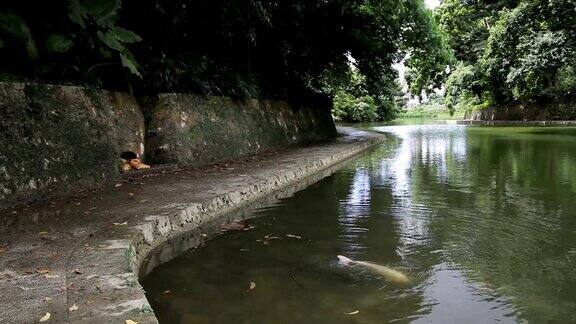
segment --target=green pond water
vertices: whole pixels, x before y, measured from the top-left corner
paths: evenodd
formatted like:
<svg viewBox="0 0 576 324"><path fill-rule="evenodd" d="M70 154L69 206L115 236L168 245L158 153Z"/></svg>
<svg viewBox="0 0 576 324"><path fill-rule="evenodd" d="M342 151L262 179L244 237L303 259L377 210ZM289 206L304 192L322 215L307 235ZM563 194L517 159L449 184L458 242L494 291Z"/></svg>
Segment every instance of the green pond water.
<svg viewBox="0 0 576 324"><path fill-rule="evenodd" d="M255 227L250 231L228 232L156 269L142 281L160 323L509 323L576 323L576 128L528 127L469 127L453 125L421 125L417 126L386 126L377 128L391 138L379 148L353 161L339 171L273 206L258 210L248 222ZM400 286L389 283L380 276L358 266L350 267L338 262L337 255L393 267L411 278L411 285ZM251 281L257 286L249 290Z"/></svg>

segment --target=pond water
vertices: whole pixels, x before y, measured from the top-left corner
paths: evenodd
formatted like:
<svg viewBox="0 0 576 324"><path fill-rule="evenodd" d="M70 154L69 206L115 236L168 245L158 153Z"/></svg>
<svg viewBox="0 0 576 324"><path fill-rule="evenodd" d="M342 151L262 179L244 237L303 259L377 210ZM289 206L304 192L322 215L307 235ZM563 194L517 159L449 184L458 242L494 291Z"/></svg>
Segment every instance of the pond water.
<svg viewBox="0 0 576 324"><path fill-rule="evenodd" d="M576 322L576 128L528 127L470 127L454 125L380 126L391 138L379 148L355 160L339 171L273 206L258 210L250 221L253 230L226 233L156 269L142 281L160 323L473 323L514 322L557 323ZM394 268L412 278L410 285L396 285L359 266L350 267L338 262L337 254Z"/></svg>

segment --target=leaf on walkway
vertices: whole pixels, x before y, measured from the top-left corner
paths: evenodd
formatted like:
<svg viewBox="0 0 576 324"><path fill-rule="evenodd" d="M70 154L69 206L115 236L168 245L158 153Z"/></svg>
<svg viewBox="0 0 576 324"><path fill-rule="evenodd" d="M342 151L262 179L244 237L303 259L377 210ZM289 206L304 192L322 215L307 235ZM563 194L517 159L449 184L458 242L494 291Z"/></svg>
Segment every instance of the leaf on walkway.
<svg viewBox="0 0 576 324"><path fill-rule="evenodd" d="M51 317L51 315L48 311L44 316L40 318L39 322L44 322L48 321Z"/></svg>
<svg viewBox="0 0 576 324"><path fill-rule="evenodd" d="M74 312L74 311L78 310L78 306L74 303L69 309L70 312Z"/></svg>
<svg viewBox="0 0 576 324"><path fill-rule="evenodd" d="M229 223L222 225L222 230L225 231L230 231L234 230L239 231L245 230L246 227L247 226L239 222L232 222L230 223Z"/></svg>

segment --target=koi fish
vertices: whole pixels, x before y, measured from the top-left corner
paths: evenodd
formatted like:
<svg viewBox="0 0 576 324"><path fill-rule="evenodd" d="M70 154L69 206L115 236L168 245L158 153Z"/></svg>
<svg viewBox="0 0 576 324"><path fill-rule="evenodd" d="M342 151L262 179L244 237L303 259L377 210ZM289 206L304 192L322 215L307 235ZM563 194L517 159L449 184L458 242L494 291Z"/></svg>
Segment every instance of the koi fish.
<svg viewBox="0 0 576 324"><path fill-rule="evenodd" d="M400 272L391 268L366 261L357 261L353 260L341 255L336 256L342 264L349 266L359 266L368 270L380 276L390 283L399 284L409 284L411 281L407 276Z"/></svg>

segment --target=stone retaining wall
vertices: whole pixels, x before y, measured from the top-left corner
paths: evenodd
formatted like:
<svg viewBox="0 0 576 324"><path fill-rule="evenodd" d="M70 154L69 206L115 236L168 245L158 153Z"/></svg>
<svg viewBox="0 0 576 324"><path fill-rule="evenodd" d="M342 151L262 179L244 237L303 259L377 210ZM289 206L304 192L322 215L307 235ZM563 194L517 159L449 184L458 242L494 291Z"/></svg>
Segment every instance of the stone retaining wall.
<svg viewBox="0 0 576 324"><path fill-rule="evenodd" d="M576 103L550 103L548 104L518 104L503 106L491 107L481 110L466 112L464 118L467 120L475 120L494 121L498 120L515 121L551 121L576 120Z"/></svg>
<svg viewBox="0 0 576 324"><path fill-rule="evenodd" d="M103 184L119 176L118 162L120 153L124 151L131 151L142 154L144 149L144 117L136 101L129 94L88 89L72 86L60 86L14 83L0 83L0 208L13 202L29 201L57 195L67 195Z"/></svg>
<svg viewBox="0 0 576 324"><path fill-rule="evenodd" d="M199 166L225 159L235 158L267 150L329 139L337 135L330 113L330 104L292 105L285 102L260 100L237 101L225 98L178 94L162 94L151 100L145 100L144 108L129 94L77 87L15 83L0 83L0 209L15 203L69 195L88 189L104 185L120 177L119 156L124 151L131 151L141 155L146 162L154 164L173 164Z"/></svg>
<svg viewBox="0 0 576 324"><path fill-rule="evenodd" d="M330 112L330 102L313 106L294 106L282 101L256 100L241 101L219 97L204 97L188 94L161 94L144 108L149 114L146 141L147 160L152 163L167 164L202 165L220 160L234 158L275 148L281 148L293 145L325 140L335 137L336 131Z"/></svg>

